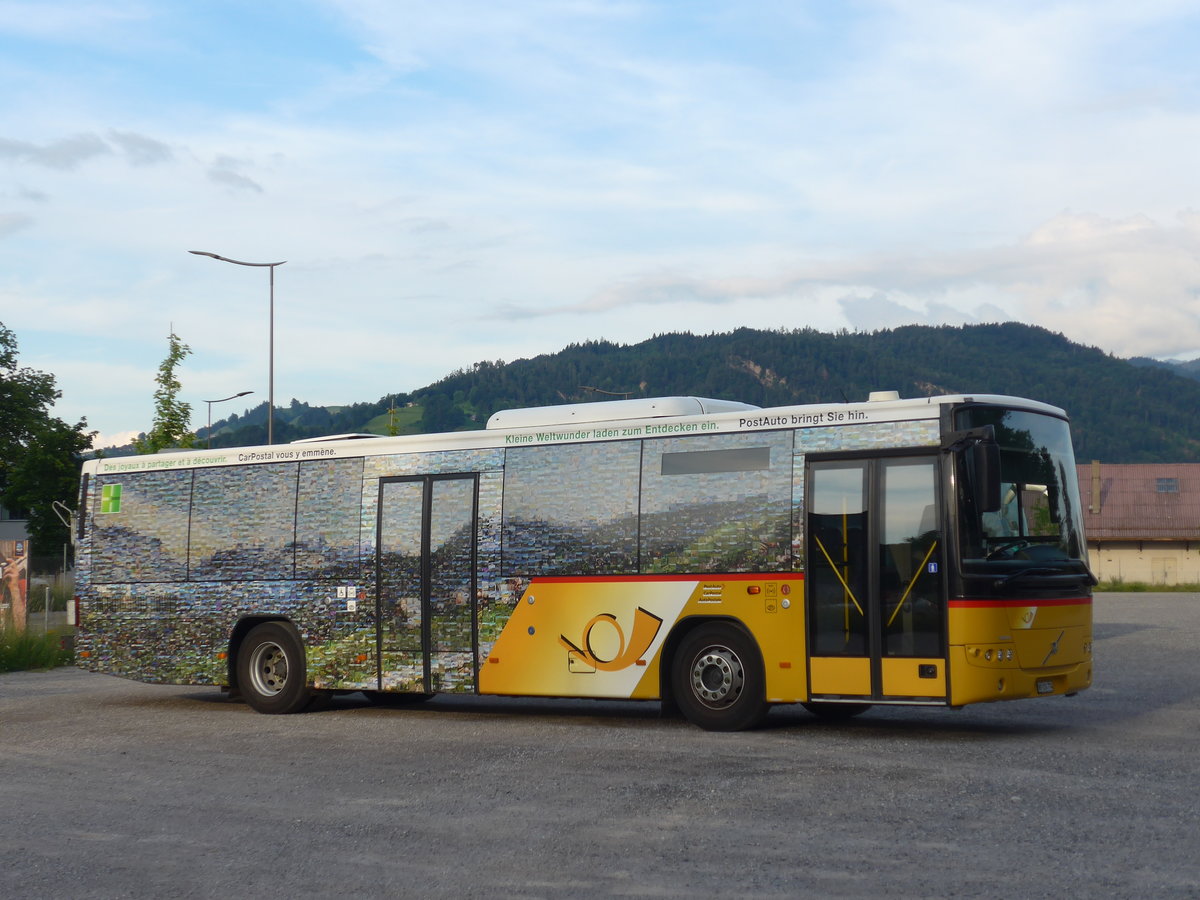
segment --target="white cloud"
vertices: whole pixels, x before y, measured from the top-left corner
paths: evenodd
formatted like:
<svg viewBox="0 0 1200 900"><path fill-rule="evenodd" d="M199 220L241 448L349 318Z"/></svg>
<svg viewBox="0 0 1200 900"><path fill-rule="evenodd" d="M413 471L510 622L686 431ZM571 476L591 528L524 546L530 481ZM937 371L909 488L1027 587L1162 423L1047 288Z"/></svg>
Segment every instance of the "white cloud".
<svg viewBox="0 0 1200 900"><path fill-rule="evenodd" d="M96 135L84 133L71 136L40 145L26 141L0 138L0 158L23 163L30 163L60 170L74 169L84 162L101 155L111 153L109 146Z"/></svg>
<svg viewBox="0 0 1200 900"><path fill-rule="evenodd" d="M753 300L802 301L827 309L836 304L850 327L868 331L907 323L956 324L1013 319L1039 324L1122 355L1174 355L1200 349L1200 215L1185 211L1169 226L1142 215L1112 220L1093 214L1064 213L1042 224L1017 244L902 257L866 255L838 262L818 262L765 275L756 273L707 278L666 274L633 279L601 289L578 303L539 307L501 306L497 316L521 319L559 316L597 316L618 311L684 303L734 307Z"/></svg>
<svg viewBox="0 0 1200 900"><path fill-rule="evenodd" d="M103 3L0 3L0 32L14 52L2 54L0 176L9 180L0 214L0 319L59 376L68 401L104 430L145 427L153 376L171 324L195 352L185 365L187 391L204 398L252 389L265 398L266 275L187 256L192 248L250 260L290 260L277 271L277 394L317 402L352 402L418 386L475 361L544 353L593 336L632 342L659 331L761 327L876 328L911 322L1032 321L1120 354L1197 355L1197 214L1178 210L1200 192L1200 123L1192 49L1198 19L1191 4L1162 2L872 3L845 5L495 2L439 5L350 0L294 6L285 28L262 31L258 5L221 7L229 22L207 9L116 0ZM262 55L243 52L249 34Z"/></svg>
<svg viewBox="0 0 1200 900"><path fill-rule="evenodd" d="M109 135L110 139L120 147L132 164L137 166L168 162L173 158L174 154L169 146L152 138L131 132L112 131Z"/></svg>
<svg viewBox="0 0 1200 900"><path fill-rule="evenodd" d="M208 170L207 175L210 180L238 190L248 190L260 193L264 190L261 185L249 178L221 165L217 165Z"/></svg>
<svg viewBox="0 0 1200 900"><path fill-rule="evenodd" d="M21 213L0 213L0 239L30 226L34 220L28 215Z"/></svg>

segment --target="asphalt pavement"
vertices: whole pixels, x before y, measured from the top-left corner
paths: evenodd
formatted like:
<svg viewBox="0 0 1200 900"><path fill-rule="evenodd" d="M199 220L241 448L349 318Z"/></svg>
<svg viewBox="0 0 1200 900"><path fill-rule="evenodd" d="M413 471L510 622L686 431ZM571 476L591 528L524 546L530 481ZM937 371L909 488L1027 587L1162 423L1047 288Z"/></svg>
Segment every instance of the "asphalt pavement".
<svg viewBox="0 0 1200 900"><path fill-rule="evenodd" d="M286 717L262 716L208 688L146 685L72 669L0 675L0 897L457 897L1200 897L1200 765L1200 594L1104 594L1096 597L1096 683L1081 695L946 710L878 707L847 723L822 723L797 706L777 707L759 731L718 735L660 715L658 704L444 697L415 708L373 708L359 694L341 697L326 711Z"/></svg>

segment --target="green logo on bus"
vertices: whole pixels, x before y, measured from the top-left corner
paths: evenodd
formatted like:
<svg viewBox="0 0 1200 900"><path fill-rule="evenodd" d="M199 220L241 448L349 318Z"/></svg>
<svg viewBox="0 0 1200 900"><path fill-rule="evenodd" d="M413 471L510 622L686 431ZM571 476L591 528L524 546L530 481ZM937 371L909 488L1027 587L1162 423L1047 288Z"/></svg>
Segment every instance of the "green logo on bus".
<svg viewBox="0 0 1200 900"><path fill-rule="evenodd" d="M119 513L121 508L121 502L122 486L119 484L102 485L100 513Z"/></svg>

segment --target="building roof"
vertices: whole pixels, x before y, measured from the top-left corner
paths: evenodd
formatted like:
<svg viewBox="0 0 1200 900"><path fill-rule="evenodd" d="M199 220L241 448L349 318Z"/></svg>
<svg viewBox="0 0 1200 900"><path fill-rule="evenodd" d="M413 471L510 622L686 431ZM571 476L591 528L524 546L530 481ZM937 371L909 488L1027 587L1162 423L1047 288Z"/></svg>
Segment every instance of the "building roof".
<svg viewBox="0 0 1200 900"><path fill-rule="evenodd" d="M1091 541L1110 539L1133 540L1200 540L1200 464L1111 464L1094 462L1077 466L1087 539Z"/></svg>

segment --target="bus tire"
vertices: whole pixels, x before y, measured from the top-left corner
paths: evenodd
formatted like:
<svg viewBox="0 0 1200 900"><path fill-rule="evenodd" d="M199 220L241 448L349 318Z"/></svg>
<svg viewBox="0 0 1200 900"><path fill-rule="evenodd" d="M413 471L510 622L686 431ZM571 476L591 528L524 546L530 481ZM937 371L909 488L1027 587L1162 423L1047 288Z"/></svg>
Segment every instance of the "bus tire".
<svg viewBox="0 0 1200 900"><path fill-rule="evenodd" d="M288 714L304 711L310 704L314 696L307 683L305 653L300 636L290 624L277 621L261 623L252 629L243 641L238 653L238 684L241 695L248 705L260 713L275 714Z"/></svg>
<svg viewBox="0 0 1200 900"><path fill-rule="evenodd" d="M769 708L765 700L765 679L761 655L754 640L741 628L726 622L708 622L695 628L683 637L674 655L672 669L672 696L686 718L694 724L708 731L734 731L752 728L761 723Z"/></svg>
<svg viewBox="0 0 1200 900"><path fill-rule="evenodd" d="M811 702L801 704L806 711L826 721L844 721L859 715L869 709L871 704L863 703Z"/></svg>

